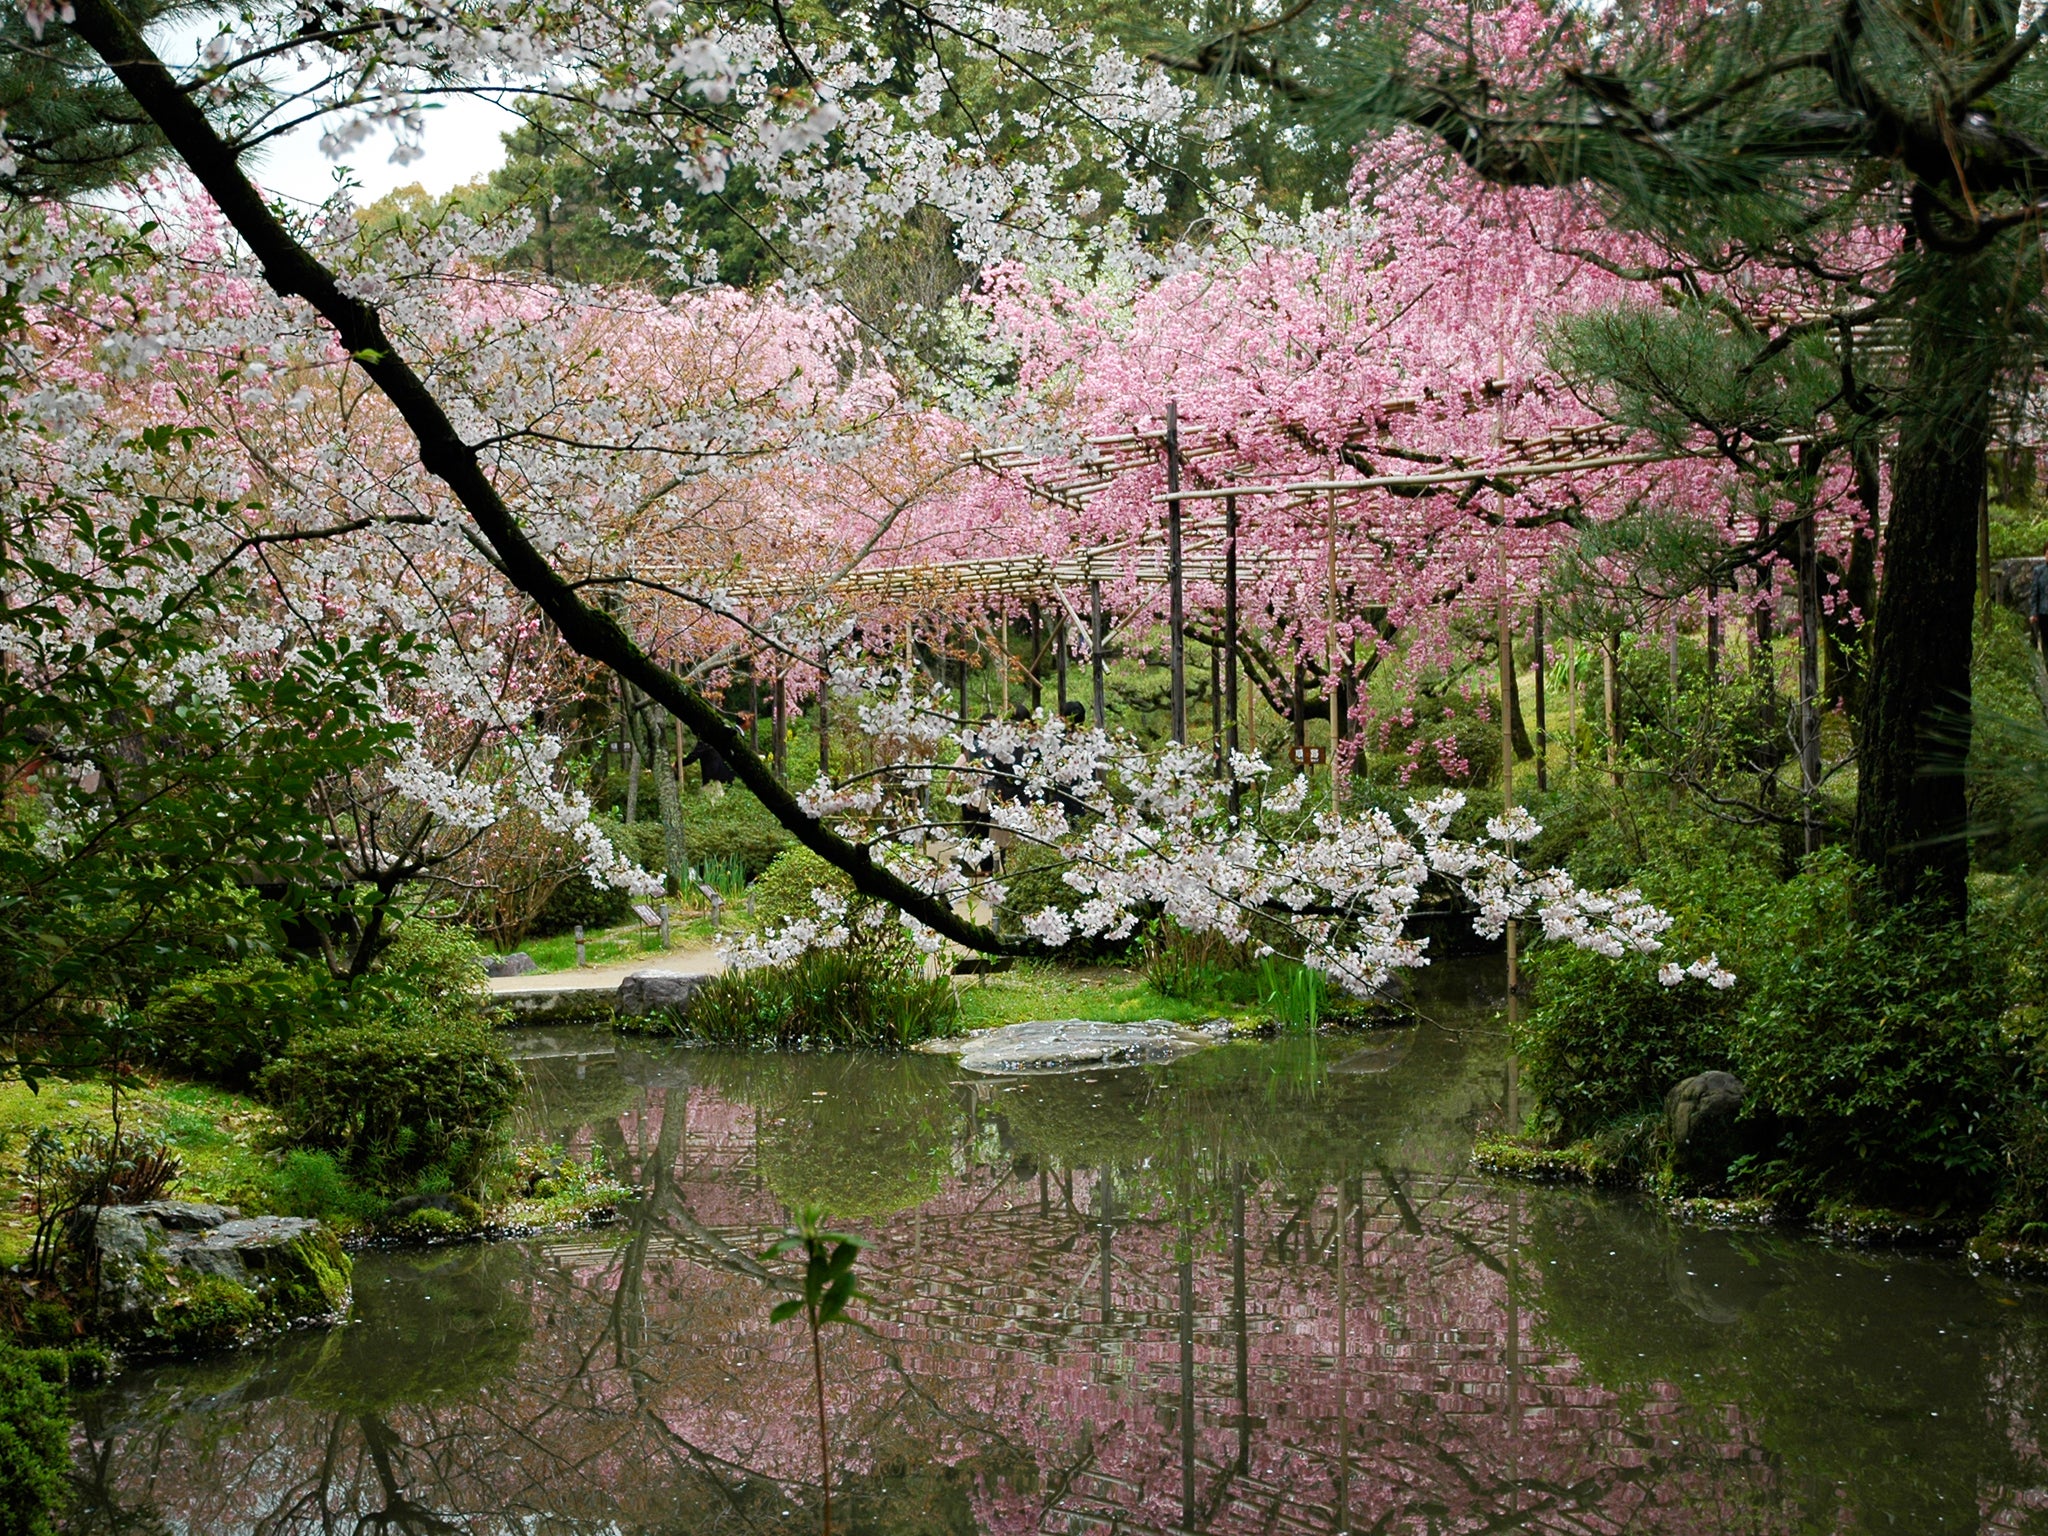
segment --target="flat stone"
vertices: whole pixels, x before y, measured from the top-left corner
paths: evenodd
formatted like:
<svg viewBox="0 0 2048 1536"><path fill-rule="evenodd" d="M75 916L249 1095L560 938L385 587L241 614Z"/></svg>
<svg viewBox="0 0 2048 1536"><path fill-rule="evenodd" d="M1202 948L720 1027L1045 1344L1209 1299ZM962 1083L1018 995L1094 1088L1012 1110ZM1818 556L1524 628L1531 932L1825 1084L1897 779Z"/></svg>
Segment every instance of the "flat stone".
<svg viewBox="0 0 2048 1536"><path fill-rule="evenodd" d="M505 978L536 974L539 968L529 954L522 951L501 957L489 957L482 963L486 976L493 978Z"/></svg>
<svg viewBox="0 0 2048 1536"><path fill-rule="evenodd" d="M626 1017L637 1017L665 1009L681 1009L687 1006L696 993L710 978L702 974L690 974L672 970L650 969L628 975L618 984L617 1011Z"/></svg>
<svg viewBox="0 0 2048 1536"><path fill-rule="evenodd" d="M1022 1022L953 1039L928 1042L919 1049L958 1056L963 1070L990 1075L1039 1075L1080 1071L1092 1068L1165 1063L1218 1043L1219 1034L1159 1019L1119 1023L1074 1019Z"/></svg>
<svg viewBox="0 0 2048 1536"><path fill-rule="evenodd" d="M217 1228L225 1223L242 1217L239 1208L198 1202L161 1200L142 1204L111 1209L128 1211L136 1216L154 1220L167 1231L196 1231Z"/></svg>

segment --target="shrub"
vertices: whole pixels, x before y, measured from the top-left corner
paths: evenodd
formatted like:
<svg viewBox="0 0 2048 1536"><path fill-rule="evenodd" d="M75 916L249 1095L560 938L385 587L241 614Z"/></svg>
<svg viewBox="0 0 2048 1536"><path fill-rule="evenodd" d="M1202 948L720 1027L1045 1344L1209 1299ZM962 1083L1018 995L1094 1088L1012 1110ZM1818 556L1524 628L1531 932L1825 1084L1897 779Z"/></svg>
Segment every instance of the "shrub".
<svg viewBox="0 0 2048 1536"><path fill-rule="evenodd" d="M474 1186L500 1143L503 1126L517 1100L522 1078L488 1025L472 1016L467 1020L415 1022L385 1018L319 1029L296 1038L288 1052L260 1075L257 1085L278 1111L285 1145L331 1153L350 1178L375 1191L409 1188L432 1170L443 1170L456 1186Z"/></svg>
<svg viewBox="0 0 2048 1536"><path fill-rule="evenodd" d="M687 844L691 858L699 861L712 857L738 859L751 877L765 871L781 852L793 846L793 839L753 793L736 783L717 796L702 793L685 797L683 804Z"/></svg>
<svg viewBox="0 0 2048 1536"><path fill-rule="evenodd" d="M926 978L899 956L858 948L810 951L789 964L720 975L698 990L681 1022L684 1030L709 1043L747 1048L895 1049L958 1032L958 1006L948 981Z"/></svg>
<svg viewBox="0 0 2048 1536"><path fill-rule="evenodd" d="M284 1050L298 1024L328 1006L326 978L311 969L264 956L196 975L169 985L151 998L141 1018L142 1049L151 1062L171 1071L235 1088L245 1088L262 1065Z"/></svg>
<svg viewBox="0 0 2048 1536"><path fill-rule="evenodd" d="M360 1221L374 1220L386 1202L354 1184L329 1152L304 1149L288 1151L279 1167L266 1178L263 1194L275 1209L289 1214L315 1217L331 1222L338 1219Z"/></svg>
<svg viewBox="0 0 2048 1536"><path fill-rule="evenodd" d="M2019 1063L1997 1032L1998 1000L1990 966L1979 966L1964 927L1914 905L1883 902L1859 868L1839 854L1824 853L1782 891L1771 917L1778 941L1748 958L1750 994L1734 1031L1735 1071L1782 1123L1781 1141L1759 1175L1784 1192L1912 1209L1987 1204L1997 1171L1996 1140L2008 1122Z"/></svg>
<svg viewBox="0 0 2048 1536"><path fill-rule="evenodd" d="M466 1026L486 1017L492 1000L482 967L485 953L471 932L459 926L415 918L399 926L378 967L360 986L363 1015L396 1017L411 1022Z"/></svg>
<svg viewBox="0 0 2048 1536"><path fill-rule="evenodd" d="M626 891L612 886L598 886L583 874L573 874L556 886L528 927L533 935L543 937L569 932L579 925L592 930L614 927L626 921L633 897ZM629 826L609 817L593 818L621 854L658 876L664 868L666 857L659 824L642 821Z"/></svg>
<svg viewBox="0 0 2048 1536"><path fill-rule="evenodd" d="M62 1375L48 1371L39 1356L56 1356L54 1351L26 1352L0 1341L0 1488L8 1492L0 1501L0 1536L46 1536L53 1529L49 1516L60 1497L69 1463L69 1416L59 1391Z"/></svg>
<svg viewBox="0 0 2048 1536"><path fill-rule="evenodd" d="M818 911L812 892L820 888L852 903L858 899L850 879L815 853L797 845L778 854L753 884L756 924L764 930L790 921L817 917Z"/></svg>
<svg viewBox="0 0 2048 1536"><path fill-rule="evenodd" d="M1733 994L1689 984L1667 989L1655 979L1661 956L1631 956L1619 960L1559 945L1534 952L1527 967L1536 1000L1515 1041L1526 1087L1539 1101L1542 1124L1565 1141L1590 1135L1606 1124L1654 1109L1677 1082L1702 1070L1730 1065L1728 1033L1734 1014Z"/></svg>

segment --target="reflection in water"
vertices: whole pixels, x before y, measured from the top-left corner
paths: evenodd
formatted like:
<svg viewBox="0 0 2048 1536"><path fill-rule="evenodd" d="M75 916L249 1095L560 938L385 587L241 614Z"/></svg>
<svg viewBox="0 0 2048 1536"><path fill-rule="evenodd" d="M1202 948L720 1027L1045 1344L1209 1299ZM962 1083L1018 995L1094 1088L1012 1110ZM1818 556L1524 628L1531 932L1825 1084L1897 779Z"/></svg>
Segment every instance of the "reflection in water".
<svg viewBox="0 0 2048 1536"><path fill-rule="evenodd" d="M605 1036L533 1036L528 1133L602 1149L648 1193L621 1228L562 1239L362 1257L353 1326L210 1362L136 1373L87 1399L77 1532L737 1532L815 1530L816 1482L804 1339L765 1321L780 1279L755 1259L792 1204L817 1199L868 1237L866 1329L839 1331L827 1369L847 1529L882 1536L983 1532L2048 1531L2048 1299L1935 1262L1833 1250L1779 1236L1682 1230L1631 1201L1488 1185L1462 1172L1472 1125L1502 1089L1505 1066L1484 1013L1444 1009L1447 1021L1388 1042L1289 1041L1219 1048L1168 1067L1016 1081L967 1080L945 1059L738 1057L617 1045Z"/></svg>

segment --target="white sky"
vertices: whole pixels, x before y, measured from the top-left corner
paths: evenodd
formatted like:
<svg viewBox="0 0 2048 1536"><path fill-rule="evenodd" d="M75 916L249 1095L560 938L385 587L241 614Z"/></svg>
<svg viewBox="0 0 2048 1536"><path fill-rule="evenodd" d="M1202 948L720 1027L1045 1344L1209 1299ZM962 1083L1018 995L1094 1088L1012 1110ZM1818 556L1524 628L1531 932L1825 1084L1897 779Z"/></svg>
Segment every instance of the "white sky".
<svg viewBox="0 0 2048 1536"><path fill-rule="evenodd" d="M390 163L390 135L378 130L336 162L318 148L324 125L310 122L245 159L244 166L265 191L309 202L322 202L332 191L337 167L344 164L353 172L359 205L370 203L397 188L417 184L433 195L487 174L505 163L502 135L518 125L518 118L488 100L463 95L428 109L423 157L401 166ZM176 70L192 64L216 23L202 15L177 25L152 29L150 38L163 58Z"/></svg>

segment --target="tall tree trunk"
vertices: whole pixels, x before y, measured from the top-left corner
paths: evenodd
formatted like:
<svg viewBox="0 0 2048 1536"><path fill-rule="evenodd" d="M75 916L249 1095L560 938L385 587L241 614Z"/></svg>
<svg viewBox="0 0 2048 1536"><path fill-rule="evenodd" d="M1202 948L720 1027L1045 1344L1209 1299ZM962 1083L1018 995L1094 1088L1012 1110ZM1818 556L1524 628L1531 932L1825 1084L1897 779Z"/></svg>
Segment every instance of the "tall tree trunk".
<svg viewBox="0 0 2048 1536"><path fill-rule="evenodd" d="M1966 908L1965 784L1960 770L1969 744L1976 518L1986 478L1990 400L1997 354L1985 331L1989 307L1964 269L1946 273L1915 303L1904 397L1910 402L1896 454L1859 754L1859 786L1851 840L1855 855L1879 869L1884 889L1897 898L1925 889L1960 919Z"/></svg>

